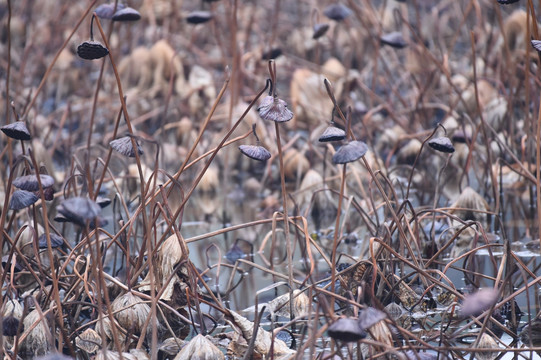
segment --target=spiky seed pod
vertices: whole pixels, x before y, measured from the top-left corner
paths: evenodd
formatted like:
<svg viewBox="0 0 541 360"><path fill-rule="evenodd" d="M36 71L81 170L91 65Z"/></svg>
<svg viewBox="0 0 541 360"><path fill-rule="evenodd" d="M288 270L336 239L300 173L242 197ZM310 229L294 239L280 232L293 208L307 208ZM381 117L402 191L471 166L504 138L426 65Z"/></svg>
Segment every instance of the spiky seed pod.
<svg viewBox="0 0 541 360"><path fill-rule="evenodd" d="M356 161L360 158L365 155L368 150L367 146L364 142L360 141L352 141L339 148L333 156L332 161L336 164L344 164Z"/></svg>
<svg viewBox="0 0 541 360"><path fill-rule="evenodd" d="M93 201L87 197L74 197L65 200L57 207L57 211L65 217L69 221L76 223L83 226L86 220L91 220L99 216L101 210L100 206Z"/></svg>
<svg viewBox="0 0 541 360"><path fill-rule="evenodd" d="M361 329L366 330L370 328L378 322L387 318L387 314L383 312L372 307L368 307L365 309L361 310L358 321Z"/></svg>
<svg viewBox="0 0 541 360"><path fill-rule="evenodd" d="M389 33L388 33L381 36L380 40L381 44L390 46L394 48L400 49L405 48L408 44L404 38L401 32L397 31Z"/></svg>
<svg viewBox="0 0 541 360"><path fill-rule="evenodd" d="M102 19L108 19L108 20L112 19L114 14L115 14L114 3L111 3L107 4L102 4L97 7L94 11L97 16ZM125 5L118 3L116 9L117 12L125 8Z"/></svg>
<svg viewBox="0 0 541 360"><path fill-rule="evenodd" d="M131 157L131 158L135 157L135 150L132 143L131 137L126 136L111 141L109 144L111 148L123 155L127 157ZM136 140L135 142L137 147L137 151L139 155L143 155L143 149Z"/></svg>
<svg viewBox="0 0 541 360"><path fill-rule="evenodd" d="M13 181L13 185L18 188L22 190L31 191L39 191L39 185L38 180L36 175L28 175L26 176L22 176L17 178ZM48 175L40 174L39 173L39 177L41 182L42 188L48 188L54 185L54 178Z"/></svg>
<svg viewBox="0 0 541 360"><path fill-rule="evenodd" d="M211 20L213 16L211 15L213 14L208 11L193 11L188 14L186 18L186 21L191 24L199 24L207 22Z"/></svg>
<svg viewBox="0 0 541 360"><path fill-rule="evenodd" d="M286 102L284 100L277 98L273 96L266 96L262 101L257 110L261 118L265 120L269 120L277 122L287 122L293 118L293 113L289 109Z"/></svg>
<svg viewBox="0 0 541 360"><path fill-rule="evenodd" d="M23 190L15 190L12 194L9 205L9 209L14 210L19 210L27 207L35 203L40 198L32 192L27 191Z"/></svg>
<svg viewBox="0 0 541 360"><path fill-rule="evenodd" d="M428 143L429 146L434 149L441 152L446 153L452 153L456 150L452 144L451 140L447 137L439 137L437 138L431 139Z"/></svg>
<svg viewBox="0 0 541 360"><path fill-rule="evenodd" d="M175 355L179 353L180 349L184 347L185 345L185 341L172 337L164 340L159 346L159 350L164 352L169 355Z"/></svg>
<svg viewBox="0 0 541 360"><path fill-rule="evenodd" d="M23 323L25 331L29 330L35 323L38 323L33 329L29 331L27 337L22 341L21 346L27 354L32 354L32 356L39 355L43 355L49 352L53 344L50 344L47 334L48 329L48 325L45 319L40 319L40 315L37 310L33 310L24 318Z"/></svg>
<svg viewBox="0 0 541 360"><path fill-rule="evenodd" d="M199 334L189 341L175 357L174 360L206 360L221 359L225 359L225 357L221 350L219 349L210 341L204 336Z"/></svg>
<svg viewBox="0 0 541 360"><path fill-rule="evenodd" d="M48 234L50 235L51 247L54 248L61 247L64 243L63 237L54 233L53 233ZM39 248L43 249L48 247L47 242L47 237L45 233L43 233L38 239L38 244Z"/></svg>
<svg viewBox="0 0 541 360"><path fill-rule="evenodd" d="M121 22L126 21L136 21L140 19L141 19L141 14L136 10L130 7L125 7L116 11L112 17L112 20L115 21Z"/></svg>
<svg viewBox="0 0 541 360"><path fill-rule="evenodd" d="M267 149L262 146L258 145L240 145L239 148L240 152L246 156L252 159L260 161L265 161L271 158L271 154Z"/></svg>
<svg viewBox="0 0 541 360"><path fill-rule="evenodd" d="M89 354L92 354L102 347L102 339L100 335L94 330L90 328L88 328L80 334L75 340L75 343L78 348L83 350Z"/></svg>
<svg viewBox="0 0 541 360"><path fill-rule="evenodd" d="M494 349L494 352L475 352L476 359L481 360L492 360L496 358L500 353L498 344L494 338L486 333L483 333L478 343L478 348L485 349Z"/></svg>
<svg viewBox="0 0 541 360"><path fill-rule="evenodd" d="M267 357L272 347L274 351L274 355L289 354L295 353L281 340L274 338L274 344L272 344L272 334L260 327L258 329L254 346L255 351L261 355ZM254 323L235 312L230 310L231 317L235 325L240 329L244 339L249 342L254 335Z"/></svg>
<svg viewBox="0 0 541 360"><path fill-rule="evenodd" d="M330 325L327 331L329 336L335 340L346 342L355 342L360 340L366 337L366 332L362 329L361 329L357 320L352 318L340 318Z"/></svg>
<svg viewBox="0 0 541 360"><path fill-rule="evenodd" d="M352 15L353 11L344 5L340 4L333 4L326 7L323 12L325 16L333 20L337 21L341 21Z"/></svg>
<svg viewBox="0 0 541 360"><path fill-rule="evenodd" d="M109 50L103 45L97 41L89 40L91 41L86 41L77 46L77 55L81 58L85 60L93 60L102 58L109 54Z"/></svg>
<svg viewBox="0 0 541 360"><path fill-rule="evenodd" d="M319 138L319 142L325 142L340 141L345 139L346 138L346 134L344 130L339 128L335 126L328 126Z"/></svg>
<svg viewBox="0 0 541 360"><path fill-rule="evenodd" d="M0 128L8 137L18 140L31 140L31 136L28 129L23 121L15 121L15 122L5 125Z"/></svg>
<svg viewBox="0 0 541 360"><path fill-rule="evenodd" d="M318 23L313 26L313 33L312 37L313 39L317 39L323 36L327 32L329 28L329 24L325 23Z"/></svg>
<svg viewBox="0 0 541 360"><path fill-rule="evenodd" d="M150 313L150 309L149 305L145 303L131 292L127 292L126 294L118 297L113 301L112 308L115 318L122 327L137 334L142 331L145 322Z"/></svg>

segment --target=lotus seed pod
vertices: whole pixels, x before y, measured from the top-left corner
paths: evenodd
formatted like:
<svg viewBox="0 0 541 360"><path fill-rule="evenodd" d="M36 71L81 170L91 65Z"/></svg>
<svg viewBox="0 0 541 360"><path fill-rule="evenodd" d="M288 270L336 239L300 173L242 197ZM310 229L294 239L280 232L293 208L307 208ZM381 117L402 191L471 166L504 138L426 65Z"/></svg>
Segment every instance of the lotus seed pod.
<svg viewBox="0 0 541 360"><path fill-rule="evenodd" d="M39 191L39 184L37 179L37 175L28 175L26 176L22 176L17 178L13 181L13 185L18 188L22 190L31 191ZM54 178L48 175L39 174L40 181L43 189L48 188L54 185Z"/></svg>
<svg viewBox="0 0 541 360"><path fill-rule="evenodd" d="M102 58L109 54L108 49L99 42L90 40L92 41L86 41L77 46L77 53L80 58L87 60L93 60Z"/></svg>
<svg viewBox="0 0 541 360"><path fill-rule="evenodd" d="M136 10L130 7L126 7L121 9L117 9L117 10L112 17L113 22L114 21L120 22L129 21L136 21L140 19L141 18L141 14Z"/></svg>
<svg viewBox="0 0 541 360"><path fill-rule="evenodd" d="M111 141L109 144L111 148L123 155L127 157L135 158L135 152L131 138L132 137L126 136ZM135 142L137 147L137 151L139 155L143 155L143 149L135 139Z"/></svg>
<svg viewBox="0 0 541 360"><path fill-rule="evenodd" d="M401 32L397 31L382 35L380 39L381 44L390 46L394 48L400 49L405 48L408 44L404 38Z"/></svg>
<svg viewBox="0 0 541 360"><path fill-rule="evenodd" d="M339 128L335 126L328 126L319 138L319 142L325 142L340 141L345 139L346 138L346 134L344 130Z"/></svg>
<svg viewBox="0 0 541 360"><path fill-rule="evenodd" d="M439 138L431 139L428 143L428 145L434 149L441 152L446 153L452 153L456 150L455 149L452 144L450 139L447 137L437 137Z"/></svg>
<svg viewBox="0 0 541 360"><path fill-rule="evenodd" d="M256 145L240 145L239 148L242 154L252 159L260 161L265 161L271 158L271 154L267 149L262 146Z"/></svg>
<svg viewBox="0 0 541 360"><path fill-rule="evenodd" d="M266 96L262 101L257 110L261 118L265 120L269 120L277 122L287 122L293 118L293 113L288 109L287 104L284 100L276 98L272 96Z"/></svg>
<svg viewBox="0 0 541 360"><path fill-rule="evenodd" d="M344 164L352 162L357 160L366 154L368 150L367 146L364 142L360 141L352 141L339 148L335 154L334 154L332 159L333 163L338 164Z"/></svg>
<svg viewBox="0 0 541 360"><path fill-rule="evenodd" d="M9 209L14 210L19 210L27 207L35 203L40 198L32 192L27 191L23 190L15 190L12 194L9 204Z"/></svg>
<svg viewBox="0 0 541 360"><path fill-rule="evenodd" d="M28 129L23 121L17 121L10 124L5 125L0 128L8 137L18 140L31 140L31 135Z"/></svg>
<svg viewBox="0 0 541 360"><path fill-rule="evenodd" d="M329 326L327 331L329 336L334 339L345 342L355 342L365 338L367 334L360 327L357 320L352 318L340 318Z"/></svg>

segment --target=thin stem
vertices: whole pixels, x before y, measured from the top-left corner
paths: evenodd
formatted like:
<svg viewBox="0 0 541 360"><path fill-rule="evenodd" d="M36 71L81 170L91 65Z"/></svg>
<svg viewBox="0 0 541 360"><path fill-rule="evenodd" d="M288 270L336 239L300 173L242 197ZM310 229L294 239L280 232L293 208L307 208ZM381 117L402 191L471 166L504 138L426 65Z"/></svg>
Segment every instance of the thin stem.
<svg viewBox="0 0 541 360"><path fill-rule="evenodd" d="M284 229L286 242L288 262L288 283L291 289L292 288L293 282L293 270L292 247L289 229L289 223L287 207L287 193L285 183L285 176L282 149L280 135L279 126L278 122L275 122L275 129L277 141L278 153L280 165L280 174L282 197L283 205L284 225Z"/></svg>
<svg viewBox="0 0 541 360"><path fill-rule="evenodd" d="M337 213L335 226L334 233L333 243L331 265L332 263L331 276L331 292L335 294L336 280L336 259L338 243L338 235L340 231L340 218L345 187L346 172L347 168L347 164L343 164L342 174L341 179L341 184L339 196ZM334 308L334 298L333 296L330 308L332 312Z"/></svg>

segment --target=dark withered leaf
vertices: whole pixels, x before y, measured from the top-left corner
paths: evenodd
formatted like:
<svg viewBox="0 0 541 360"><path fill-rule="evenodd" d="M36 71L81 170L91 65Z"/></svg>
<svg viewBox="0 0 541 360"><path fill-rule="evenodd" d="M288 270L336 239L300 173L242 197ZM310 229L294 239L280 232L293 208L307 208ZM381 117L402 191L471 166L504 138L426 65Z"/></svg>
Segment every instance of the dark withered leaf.
<svg viewBox="0 0 541 360"><path fill-rule="evenodd" d="M237 239L233 245L226 254L226 259L233 265L237 260L245 258L250 257L253 252L253 245L249 242L245 240L241 239Z"/></svg>
<svg viewBox="0 0 541 360"><path fill-rule="evenodd" d="M360 311L358 322L361 329L365 330L370 328L378 322L385 319L387 316L387 314L383 312L372 307L368 307Z"/></svg>
<svg viewBox="0 0 541 360"><path fill-rule="evenodd" d="M15 121L15 122L5 125L0 128L8 137L18 140L30 140L31 138L30 132L23 121Z"/></svg>
<svg viewBox="0 0 541 360"><path fill-rule="evenodd" d="M109 52L108 49L98 41L86 41L77 46L77 55L81 58L87 60L93 60L102 58L110 53Z"/></svg>
<svg viewBox="0 0 541 360"><path fill-rule="evenodd" d="M19 325L19 319L18 319L13 316L7 316L2 319L3 325L3 335L6 336L16 336L17 334L18 329Z"/></svg>
<svg viewBox="0 0 541 360"><path fill-rule="evenodd" d="M39 189L38 177L35 175L27 175L16 178L13 182L13 185L18 188L23 190L30 191L38 191ZM43 188L48 188L54 185L54 178L48 175L40 174L39 173L39 177Z"/></svg>
<svg viewBox="0 0 541 360"><path fill-rule="evenodd" d="M243 258L247 256L237 244L234 244L229 250L226 254L226 257L228 261L232 264L233 264L238 260Z"/></svg>
<svg viewBox="0 0 541 360"><path fill-rule="evenodd" d="M8 272L10 268L11 268L13 260L10 256L11 255L4 255L2 258L1 263L4 270L8 269ZM14 271L17 272L24 270L24 267L20 265L20 263L18 260L15 264Z"/></svg>
<svg viewBox="0 0 541 360"><path fill-rule="evenodd" d="M189 13L186 17L186 21L191 24L199 24L207 22L211 20L213 16L211 12L207 11L194 11Z"/></svg>
<svg viewBox="0 0 541 360"><path fill-rule="evenodd" d="M283 53L281 48L273 48L268 51L264 52L262 55L262 60L268 60L275 59L282 55Z"/></svg>
<svg viewBox="0 0 541 360"><path fill-rule="evenodd" d="M337 21L341 21L352 15L353 11L344 5L340 4L333 4L328 6L327 6L324 11L323 10L324 15L333 20Z"/></svg>
<svg viewBox="0 0 541 360"><path fill-rule="evenodd" d="M44 188L43 191L44 197L46 201L51 201L54 199L54 195L55 191L53 187L52 186L50 187ZM40 197L41 196L39 190L34 192L36 196Z"/></svg>
<svg viewBox="0 0 541 360"><path fill-rule="evenodd" d="M519 1L520 0L498 0L496 1L500 4L506 5L515 3Z"/></svg>
<svg viewBox="0 0 541 360"><path fill-rule="evenodd" d="M112 148L116 151L125 156L130 157L135 157L135 153L131 139L129 136L127 136L113 140L109 143ZM140 156L144 153L142 148L136 140L137 150Z"/></svg>
<svg viewBox="0 0 541 360"><path fill-rule="evenodd" d="M361 329L357 320L350 318L340 318L328 327L327 331L329 336L334 339L346 342L353 342L358 341L366 337L366 332Z"/></svg>
<svg viewBox="0 0 541 360"><path fill-rule="evenodd" d="M452 145L451 140L447 137L440 137L432 139L428 142L429 146L438 151L445 153L453 153L455 150L454 146Z"/></svg>
<svg viewBox="0 0 541 360"><path fill-rule="evenodd" d="M408 45L403 36L401 32L397 31L382 35L380 39L380 42L385 45L400 49L405 47Z"/></svg>
<svg viewBox="0 0 541 360"><path fill-rule="evenodd" d="M56 248L62 246L64 242L62 236L58 235L55 233L50 233L51 246L52 248ZM38 244L39 248L47 248L47 238L45 233L38 238Z"/></svg>
<svg viewBox="0 0 541 360"><path fill-rule="evenodd" d="M141 14L136 10L130 7L126 7L116 11L112 17L112 20L115 21L121 22L126 21L135 21L140 20L141 16Z"/></svg>
<svg viewBox="0 0 541 360"><path fill-rule="evenodd" d="M111 3L107 4L102 4L97 7L94 12L99 18L104 19L112 19L115 12L114 5L114 3ZM118 3L117 5L116 12L125 8L125 5Z"/></svg>
<svg viewBox="0 0 541 360"><path fill-rule="evenodd" d="M355 161L365 155L368 150L367 146L364 142L360 141L352 141L344 145L337 150L332 159L334 164L343 164Z"/></svg>
<svg viewBox="0 0 541 360"><path fill-rule="evenodd" d="M278 98L274 98L273 96L266 96L262 101L260 105L257 109L259 114L261 118L265 120L269 120L277 122L287 122L293 118L293 113L289 110L285 101Z"/></svg>
<svg viewBox="0 0 541 360"><path fill-rule="evenodd" d="M462 305L460 314L464 317L467 317L471 315L475 316L479 314L488 309L497 302L499 295L498 290L493 288L485 288L487 289L482 289L472 294L466 296Z"/></svg>
<svg viewBox="0 0 541 360"><path fill-rule="evenodd" d="M9 208L13 210L19 210L27 207L35 203L39 198L32 192L27 191L23 190L15 190L12 194L9 205Z"/></svg>
<svg viewBox="0 0 541 360"><path fill-rule="evenodd" d="M262 146L254 145L240 145L239 148L242 154L252 159L260 161L264 161L268 160L271 156L271 154L267 149Z"/></svg>
<svg viewBox="0 0 541 360"><path fill-rule="evenodd" d="M312 37L313 39L317 39L325 35L329 28L329 24L325 23L318 23L313 26L313 33Z"/></svg>
<svg viewBox="0 0 541 360"><path fill-rule="evenodd" d="M65 217L67 221L76 223L83 226L86 220L91 220L95 218L100 214L101 210L100 206L96 203L90 199L86 197L74 197L65 200L57 207L57 211Z"/></svg>
<svg viewBox="0 0 541 360"><path fill-rule="evenodd" d="M344 130L339 128L335 126L328 126L319 138L319 142L325 142L340 141L345 139L346 138L346 134Z"/></svg>

